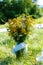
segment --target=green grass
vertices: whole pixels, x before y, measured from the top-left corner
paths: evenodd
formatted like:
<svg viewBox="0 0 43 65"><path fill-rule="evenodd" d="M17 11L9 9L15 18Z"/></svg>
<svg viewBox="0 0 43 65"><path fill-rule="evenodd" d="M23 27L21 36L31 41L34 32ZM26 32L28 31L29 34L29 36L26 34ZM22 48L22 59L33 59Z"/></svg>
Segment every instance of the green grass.
<svg viewBox="0 0 43 65"><path fill-rule="evenodd" d="M14 39L7 35L9 34L7 32L3 33L4 32L0 33L0 45L4 45L9 47L13 47L11 46L15 45L15 41L13 40Z"/></svg>
<svg viewBox="0 0 43 65"><path fill-rule="evenodd" d="M22 58L22 60L18 61L18 60L16 60L15 55L11 55L12 54L12 52L11 53L8 53L8 52L6 53L6 52L4 52L2 50L0 51L0 57L1 59L0 59L1 65L22 65L24 63L24 65L31 65L32 64L32 65L35 65L35 64L38 65L40 63L36 62L36 56L37 56L37 54L40 54L41 48L43 47L43 29L35 29L35 30L33 30L33 32L32 32L33 34L32 35L29 35L29 37L25 40L26 43L28 44L28 55L25 57L25 55L24 55L24 58ZM7 52L9 48L11 49L13 45L15 45L13 39L10 38L7 33L5 33L3 34L3 33L0 33L0 39L5 39L3 41L0 42L0 48L2 46L2 49L4 47L6 49ZM31 38L32 37L32 35L34 36L33 38ZM6 46L6 43L7 43L7 46ZM35 37L34 35L36 35ZM1 43L3 43L2 45ZM7 49L5 47L7 47ZM29 38L29 37L31 37ZM29 39L27 40L27 39ZM36 34L37 34L37 35ZM4 49L3 50L4 50ZM42 65L43 65L43 64Z"/></svg>
<svg viewBox="0 0 43 65"><path fill-rule="evenodd" d="M43 49L43 29L35 29L32 31L32 35L29 35L25 41L26 44L27 42L28 46L28 54L24 54L23 58L22 56L20 60L16 59L16 58L15 54L12 54L12 50L11 52L13 46L15 45L15 41L13 40L14 39L9 36L8 37L8 33L0 33L0 65L43 65L43 63L39 62L36 61L37 54L39 57L42 47Z"/></svg>
<svg viewBox="0 0 43 65"><path fill-rule="evenodd" d="M5 26L0 24L0 29L3 28L5 28Z"/></svg>
<svg viewBox="0 0 43 65"><path fill-rule="evenodd" d="M35 20L35 24L41 24L42 23L43 25L43 17L40 18L36 19Z"/></svg>

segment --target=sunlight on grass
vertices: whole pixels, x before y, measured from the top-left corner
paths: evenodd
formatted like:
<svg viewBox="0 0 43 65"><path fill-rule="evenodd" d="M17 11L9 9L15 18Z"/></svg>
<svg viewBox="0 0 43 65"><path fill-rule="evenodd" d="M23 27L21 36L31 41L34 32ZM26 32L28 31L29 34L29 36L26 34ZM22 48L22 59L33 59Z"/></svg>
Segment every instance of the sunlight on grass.
<svg viewBox="0 0 43 65"><path fill-rule="evenodd" d="M28 54L27 55L23 55L25 56L20 58L22 59L18 60L16 59L16 55L12 53L12 50L11 50L14 45L15 45L15 41L13 40L14 39L7 35L9 34L7 32L3 33L0 33L0 65L43 65L43 63L39 62L36 61L36 58L37 54L40 54L41 50L43 47L43 29L34 29L32 32L32 34L28 36L26 40L25 39L25 43L29 44L28 45Z"/></svg>
<svg viewBox="0 0 43 65"><path fill-rule="evenodd" d="M35 24L43 24L43 17L39 18L35 20Z"/></svg>
<svg viewBox="0 0 43 65"><path fill-rule="evenodd" d="M0 24L0 29L3 28L5 28L5 26Z"/></svg>

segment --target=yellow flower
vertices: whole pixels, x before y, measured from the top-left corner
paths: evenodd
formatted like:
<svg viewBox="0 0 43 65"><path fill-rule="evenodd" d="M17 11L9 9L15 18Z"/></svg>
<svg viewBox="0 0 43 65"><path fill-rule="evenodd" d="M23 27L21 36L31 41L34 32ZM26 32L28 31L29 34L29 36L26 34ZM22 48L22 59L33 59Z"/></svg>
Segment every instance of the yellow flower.
<svg viewBox="0 0 43 65"><path fill-rule="evenodd" d="M35 21L33 20L32 16L26 16L25 14L22 14L22 15L16 18L10 19L8 21L9 22L9 27L11 31L10 31L11 35L14 34L16 32L18 33L18 30L21 30L19 31L20 35L22 35L23 36L23 34L29 34L30 31L30 32L33 26L33 22ZM20 36L18 35L18 37ZM24 33L22 34L22 33ZM15 35L16 36L16 35Z"/></svg>
<svg viewBox="0 0 43 65"><path fill-rule="evenodd" d="M12 22L11 18L10 20L9 18L8 23L11 24Z"/></svg>
<svg viewBox="0 0 43 65"><path fill-rule="evenodd" d="M11 30L12 32L16 32L16 28L14 27L12 27Z"/></svg>
<svg viewBox="0 0 43 65"><path fill-rule="evenodd" d="M12 20L14 24L17 22L17 19L15 18Z"/></svg>
<svg viewBox="0 0 43 65"><path fill-rule="evenodd" d="M22 21L22 17L17 17L17 19L20 23Z"/></svg>
<svg viewBox="0 0 43 65"><path fill-rule="evenodd" d="M21 30L22 33L26 33L26 31L23 27Z"/></svg>

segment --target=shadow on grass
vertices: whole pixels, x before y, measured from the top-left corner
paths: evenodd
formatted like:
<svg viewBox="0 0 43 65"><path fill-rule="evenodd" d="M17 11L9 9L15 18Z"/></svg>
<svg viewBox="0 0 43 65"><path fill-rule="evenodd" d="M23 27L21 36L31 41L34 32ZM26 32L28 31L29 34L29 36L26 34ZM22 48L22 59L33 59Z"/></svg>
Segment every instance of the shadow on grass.
<svg viewBox="0 0 43 65"><path fill-rule="evenodd" d="M8 57L10 56L6 57L2 62L1 60L0 65L8 65L12 63L12 57Z"/></svg>

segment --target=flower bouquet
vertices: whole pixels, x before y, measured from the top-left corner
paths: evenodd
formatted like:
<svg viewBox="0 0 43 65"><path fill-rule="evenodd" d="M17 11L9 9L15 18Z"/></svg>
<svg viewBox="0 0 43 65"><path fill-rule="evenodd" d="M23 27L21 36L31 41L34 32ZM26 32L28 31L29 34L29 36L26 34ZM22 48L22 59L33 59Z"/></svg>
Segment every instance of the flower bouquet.
<svg viewBox="0 0 43 65"><path fill-rule="evenodd" d="M16 47L14 48L14 51L16 49L15 53L18 49L17 49L19 47L19 49L20 51L19 51L16 53L16 56L18 57L18 56L24 55L22 53L24 49L24 47L23 47L25 44L23 45L23 43L22 42L24 42L25 39L26 39L26 37L29 33L30 32L33 26L33 22L35 21L33 20L32 16L27 16L25 14L22 14L22 15L16 18L10 19L8 20L8 23L9 23L9 29L10 29L9 33L14 39L17 43ZM22 50L20 50L21 48ZM20 45L22 45L20 46ZM22 47L20 48L20 47ZM18 46L17 46L18 45ZM25 46L26 47L26 46Z"/></svg>
<svg viewBox="0 0 43 65"><path fill-rule="evenodd" d="M33 27L33 21L34 21L32 17L33 16L27 16L24 14L22 14L22 15L16 18L10 19L8 21L9 25L9 29L10 29L9 33L15 40L15 41L19 43L24 41L26 37L29 33L30 32L32 27Z"/></svg>

